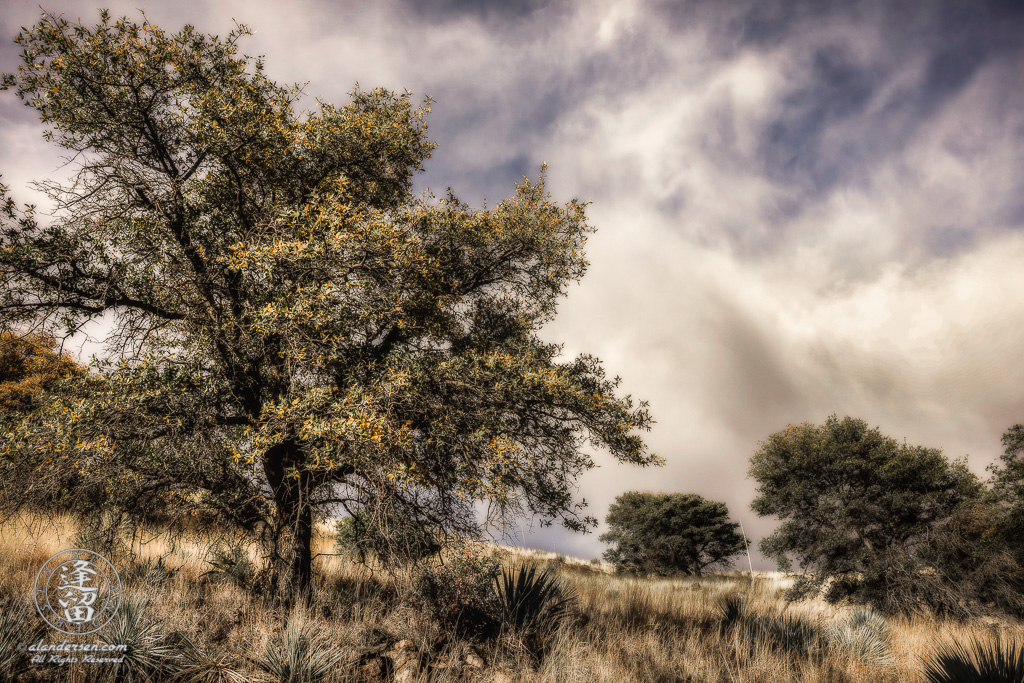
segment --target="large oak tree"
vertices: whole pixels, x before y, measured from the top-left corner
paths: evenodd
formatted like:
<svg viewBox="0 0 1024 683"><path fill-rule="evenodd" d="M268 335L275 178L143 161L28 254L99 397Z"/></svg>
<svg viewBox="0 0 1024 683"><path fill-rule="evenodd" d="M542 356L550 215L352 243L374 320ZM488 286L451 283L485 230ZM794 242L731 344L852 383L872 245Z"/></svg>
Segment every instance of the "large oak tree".
<svg viewBox="0 0 1024 683"><path fill-rule="evenodd" d="M474 532L473 505L484 502L506 522L526 513L579 530L594 524L573 497L576 478L593 464L588 447L605 447L619 460L643 465L657 461L637 434L651 423L645 404L614 395L617 385L591 355L559 361L560 347L537 337L569 285L584 275L587 226L583 203L553 204L541 179L517 185L513 198L479 211L453 197L411 196L411 179L434 147L426 138L426 108L385 90L356 91L343 107L322 102L311 114L294 110L301 89L279 87L265 76L262 64L236 52L243 25L221 40L187 26L177 33L107 15L93 28L45 12L39 24L19 34L23 64L2 82L38 112L50 139L71 152L76 175L70 183L44 183L57 209L45 222L7 198L0 233L1 322L9 329L40 322L67 336L98 317L111 314L115 326L97 376L10 429L1 452L8 471L58 477L69 470L104 484L110 500L137 508L187 501L264 535L278 593L289 601L310 583L312 532L317 515L336 507L390 509L449 532ZM9 510L25 501L9 487L3 496Z"/></svg>

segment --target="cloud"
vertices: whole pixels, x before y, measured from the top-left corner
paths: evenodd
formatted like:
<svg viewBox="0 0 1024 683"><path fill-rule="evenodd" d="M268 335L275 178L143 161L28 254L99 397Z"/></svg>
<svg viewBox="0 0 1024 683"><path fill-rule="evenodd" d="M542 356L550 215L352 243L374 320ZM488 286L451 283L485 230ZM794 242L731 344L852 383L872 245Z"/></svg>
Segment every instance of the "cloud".
<svg viewBox="0 0 1024 683"><path fill-rule="evenodd" d="M186 21L224 35L238 18L257 30L242 50L266 56L269 75L281 82L308 81L306 107L315 95L340 104L355 82L434 96L430 137L441 144L416 185L454 191L476 205L510 195L515 181L549 161L548 186L557 199L591 199L590 271L543 333L572 353L593 352L623 379L622 390L649 401L657 422L648 440L669 462L664 470L639 470L597 454L601 467L582 478L580 492L600 518L616 495L631 489L688 491L725 501L754 537L770 532L774 522L751 517L754 483L745 478L746 464L760 440L791 423L823 421L830 413L859 417L895 437L965 456L977 474L1000 452L999 435L1024 415L1019 389L1024 381L1024 172L1024 47L1019 42L1024 16L1008 3L947 0L938 3L773 1L719 2L428 2L332 3L310 0L289 5L231 0L219 3L181 2L148 8L150 18L171 30ZM19 193L28 177L45 177L55 164L44 145L33 142L33 120L10 104L9 92L0 101L0 170ZM602 550L594 535L579 538L546 529L529 541L592 557ZM37 11L15 3L0 21L4 36L33 21ZM57 9L93 22L96 10L65 1ZM1 68L10 69L18 52L0 45ZM114 3L113 13L135 15L134 5Z"/></svg>

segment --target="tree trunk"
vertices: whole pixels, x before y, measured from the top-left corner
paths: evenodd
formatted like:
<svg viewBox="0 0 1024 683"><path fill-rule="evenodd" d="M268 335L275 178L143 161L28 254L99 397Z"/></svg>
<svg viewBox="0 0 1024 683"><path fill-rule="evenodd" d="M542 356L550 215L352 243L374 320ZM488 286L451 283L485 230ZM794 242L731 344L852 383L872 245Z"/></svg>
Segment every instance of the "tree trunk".
<svg viewBox="0 0 1024 683"><path fill-rule="evenodd" d="M312 490L309 472L299 469L297 477L291 468L298 466L299 455L295 444L284 443L269 449L264 460L264 469L273 493L277 512L271 540L270 556L271 560L271 589L277 602L288 609L299 601L307 601L312 577L312 561L313 511L310 499Z"/></svg>

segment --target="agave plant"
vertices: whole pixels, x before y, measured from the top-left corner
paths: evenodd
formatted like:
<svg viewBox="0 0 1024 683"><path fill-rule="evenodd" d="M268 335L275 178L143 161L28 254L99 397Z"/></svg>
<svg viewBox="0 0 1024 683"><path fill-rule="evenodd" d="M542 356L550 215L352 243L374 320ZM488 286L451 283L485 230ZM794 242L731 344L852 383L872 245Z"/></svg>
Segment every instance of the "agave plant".
<svg viewBox="0 0 1024 683"><path fill-rule="evenodd" d="M315 624L292 618L282 632L279 641L267 643L261 655L250 660L264 675L264 679L286 683L314 683L324 680L342 661L346 653L318 634Z"/></svg>
<svg viewBox="0 0 1024 683"><path fill-rule="evenodd" d="M537 573L536 565L521 563L516 566L503 570L500 577L495 581L495 592L503 629L534 633L559 625L570 615L577 600L577 595L549 570Z"/></svg>
<svg viewBox="0 0 1024 683"><path fill-rule="evenodd" d="M173 672L175 663L180 657L160 629L160 623L148 621L145 616L148 608L148 600L140 598L124 598L120 606L117 615L100 636L101 640L110 645L126 645L127 649L121 661L107 665L111 680L119 682L144 681L154 677L158 679Z"/></svg>
<svg viewBox="0 0 1024 683"><path fill-rule="evenodd" d="M966 645L961 642L949 642L925 658L924 679L929 683L1021 683L1024 679L1024 644L1018 641L1007 642L1001 639L987 643L975 637Z"/></svg>
<svg viewBox="0 0 1024 683"><path fill-rule="evenodd" d="M845 621L829 625L823 632L830 647L847 652L855 656L885 665L892 665L894 661L890 648L890 640L888 624L883 616L867 608L858 608L852 612Z"/></svg>

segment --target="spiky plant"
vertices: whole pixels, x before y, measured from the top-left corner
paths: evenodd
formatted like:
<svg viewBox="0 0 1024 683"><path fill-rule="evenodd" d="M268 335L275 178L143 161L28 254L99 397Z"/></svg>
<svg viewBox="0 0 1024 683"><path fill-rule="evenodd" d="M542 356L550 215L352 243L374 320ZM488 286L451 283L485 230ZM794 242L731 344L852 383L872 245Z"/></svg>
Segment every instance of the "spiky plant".
<svg viewBox="0 0 1024 683"><path fill-rule="evenodd" d="M824 635L830 647L879 664L892 665L894 661L890 648L889 626L884 617L868 608L857 608L843 621L831 624L825 628Z"/></svg>
<svg viewBox="0 0 1024 683"><path fill-rule="evenodd" d="M1017 641L1006 642L1001 637L993 642L985 642L974 636L966 645L960 641L948 642L925 658L924 676L927 683L1024 683L1024 643Z"/></svg>
<svg viewBox="0 0 1024 683"><path fill-rule="evenodd" d="M502 628L527 633L536 633L559 625L570 615L577 599L576 593L550 570L538 572L535 565L524 562L504 570L495 582L495 590Z"/></svg>
<svg viewBox="0 0 1024 683"><path fill-rule="evenodd" d="M269 642L264 648L262 654L249 660L261 671L265 680L283 683L315 683L323 680L343 661L346 651L337 647L318 632L315 624L292 617L278 640Z"/></svg>
<svg viewBox="0 0 1024 683"><path fill-rule="evenodd" d="M127 649L121 662L105 665L111 681L119 682L145 681L154 677L158 679L174 672L176 662L180 657L162 631L160 622L149 621L146 617L149 602L143 598L124 598L116 616L100 635L100 639L110 645L126 645Z"/></svg>
<svg viewBox="0 0 1024 683"><path fill-rule="evenodd" d="M18 649L18 645L25 642L32 643L36 642L44 636L46 631L41 624L33 623L29 616L30 606L17 600L9 600L0 605L0 673L0 679L7 680L12 680L15 674L19 672L28 659L28 653Z"/></svg>
<svg viewBox="0 0 1024 683"><path fill-rule="evenodd" d="M163 585L172 579L176 571L167 567L164 557L160 557L155 560L151 558L145 561L135 563L128 575L127 580L134 581L153 587L158 587Z"/></svg>
<svg viewBox="0 0 1024 683"><path fill-rule="evenodd" d="M175 683L244 683L247 679L246 675L236 668L238 663L232 656L222 651L205 651L201 649L187 637L181 636L181 642L183 649L182 658L175 673L169 680Z"/></svg>
<svg viewBox="0 0 1024 683"><path fill-rule="evenodd" d="M825 642L821 632L815 624L807 619L789 614L770 614L757 617L749 622L749 635L755 640L760 640L772 648L813 656L823 655Z"/></svg>
<svg viewBox="0 0 1024 683"><path fill-rule="evenodd" d="M724 597L719 603L716 611L720 621L719 628L722 633L730 631L741 622L745 615L745 606L742 598L739 594L731 593Z"/></svg>

